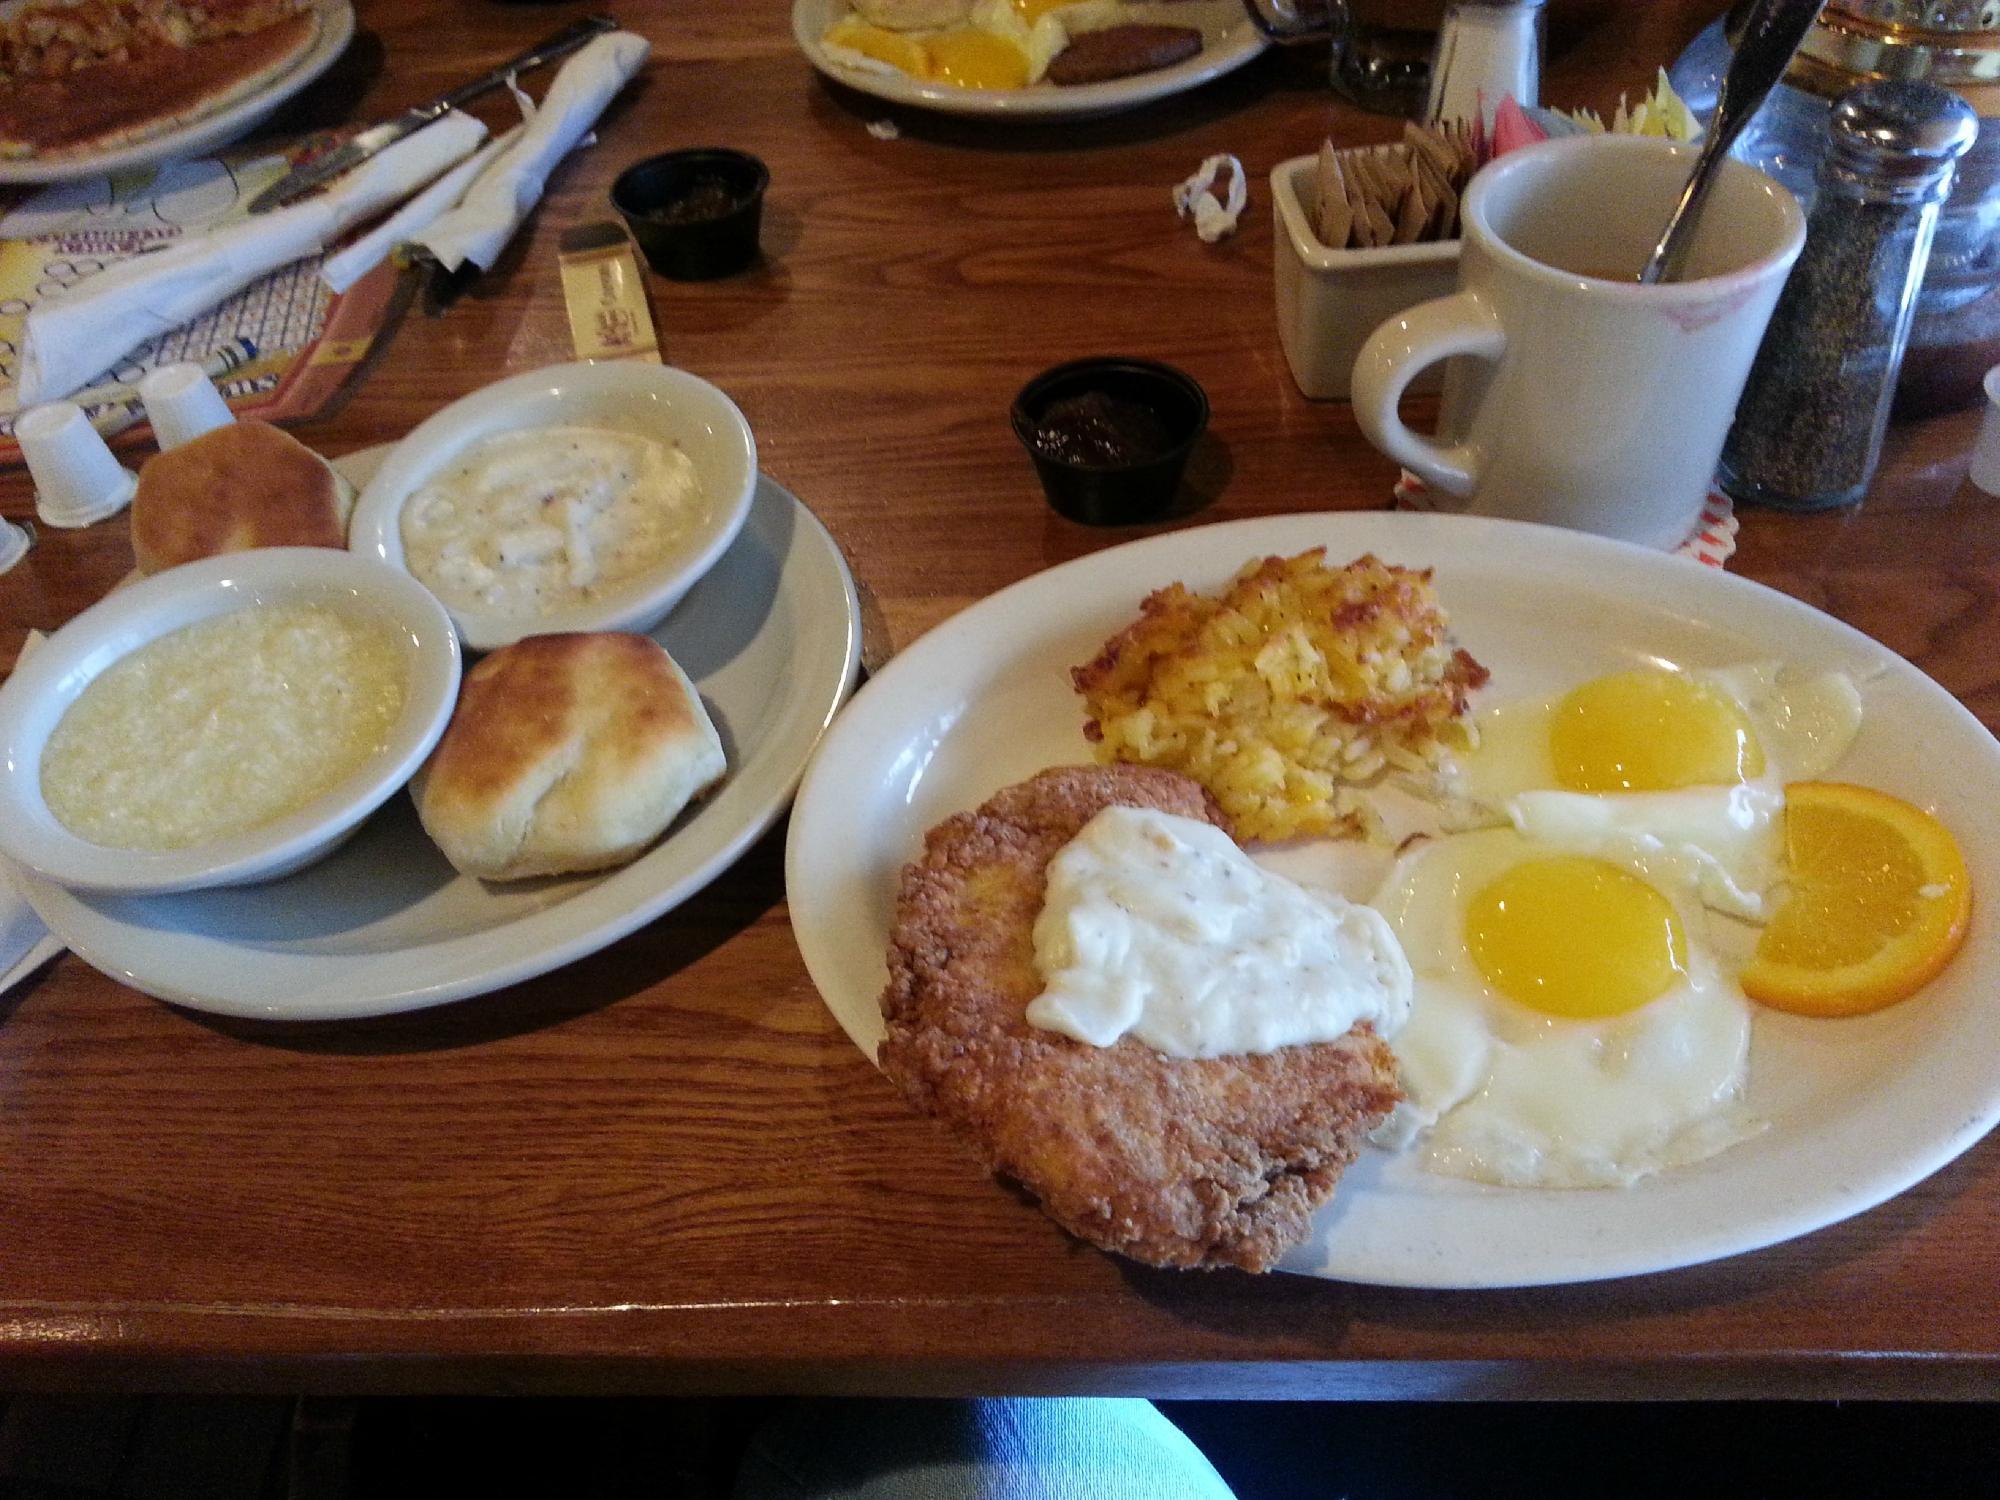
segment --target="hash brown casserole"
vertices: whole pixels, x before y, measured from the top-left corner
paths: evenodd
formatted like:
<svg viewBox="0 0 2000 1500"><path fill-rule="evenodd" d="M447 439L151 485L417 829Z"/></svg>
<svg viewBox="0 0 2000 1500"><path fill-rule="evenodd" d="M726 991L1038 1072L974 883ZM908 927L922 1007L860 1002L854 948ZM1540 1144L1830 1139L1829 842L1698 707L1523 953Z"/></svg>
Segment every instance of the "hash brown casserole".
<svg viewBox="0 0 2000 1500"><path fill-rule="evenodd" d="M1390 769L1426 773L1448 749L1465 747L1468 698L1490 674L1453 642L1427 571L1389 565L1370 554L1333 569L1317 547L1291 558L1271 556L1245 565L1217 597L1205 596L1176 583L1145 598L1139 620L1107 642L1096 658L1071 673L1091 717L1085 727L1100 760L1178 769L1204 784L1242 839L1269 840L1311 835L1350 837L1370 832L1373 814L1355 791Z"/></svg>

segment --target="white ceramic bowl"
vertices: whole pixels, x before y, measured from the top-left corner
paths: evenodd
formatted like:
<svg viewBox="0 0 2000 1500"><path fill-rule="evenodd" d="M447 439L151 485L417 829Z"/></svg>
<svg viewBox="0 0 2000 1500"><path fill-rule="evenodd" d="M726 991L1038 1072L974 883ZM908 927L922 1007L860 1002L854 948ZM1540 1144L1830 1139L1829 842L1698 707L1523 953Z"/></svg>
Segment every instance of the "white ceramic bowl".
<svg viewBox="0 0 2000 1500"><path fill-rule="evenodd" d="M123 587L64 626L33 650L0 689L0 851L51 881L82 890L130 893L163 893L250 883L288 873L325 855L406 783L436 744L456 703L461 658L450 619L436 599L405 573L334 549L270 548L204 559ZM256 604L321 603L370 613L389 623L407 653L409 676L405 705L385 748L349 777L296 812L258 828L176 851L134 851L105 847L72 834L54 817L41 796L41 756L48 738L70 706L99 674L134 650L183 627Z"/></svg>
<svg viewBox="0 0 2000 1500"><path fill-rule="evenodd" d="M734 403L717 387L680 369L637 363L559 365L503 380L469 395L433 415L397 444L358 500L349 529L352 551L406 568L400 518L406 500L472 444L495 433L549 425L579 425L615 429L678 444L690 459L709 501L709 516L667 558L604 598L537 617L450 608L466 647L485 652L534 634L576 631L647 630L665 616L730 546L748 514L757 479L756 447L749 426Z"/></svg>

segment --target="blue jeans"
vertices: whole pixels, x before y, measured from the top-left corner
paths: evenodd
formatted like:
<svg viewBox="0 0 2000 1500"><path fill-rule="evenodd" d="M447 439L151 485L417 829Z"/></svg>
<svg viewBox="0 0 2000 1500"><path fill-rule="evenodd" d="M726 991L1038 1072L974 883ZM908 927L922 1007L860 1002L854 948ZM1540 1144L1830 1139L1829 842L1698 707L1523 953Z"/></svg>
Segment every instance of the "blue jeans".
<svg viewBox="0 0 2000 1500"><path fill-rule="evenodd" d="M802 1400L781 1411L752 1439L737 1481L734 1500L1233 1500L1232 1493L1196 1446L1146 1400L1101 1398L1010 1398L970 1400Z"/></svg>

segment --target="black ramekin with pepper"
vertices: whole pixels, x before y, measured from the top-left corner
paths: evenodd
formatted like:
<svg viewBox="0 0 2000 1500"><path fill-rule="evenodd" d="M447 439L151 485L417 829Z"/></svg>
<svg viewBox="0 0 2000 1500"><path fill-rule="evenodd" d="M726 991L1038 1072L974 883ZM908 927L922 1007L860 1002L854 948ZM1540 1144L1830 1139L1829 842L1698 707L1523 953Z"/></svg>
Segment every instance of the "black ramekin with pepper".
<svg viewBox="0 0 2000 1500"><path fill-rule="evenodd" d="M1202 387L1184 372L1155 360L1102 356L1070 362L1043 372L1023 388L1011 407L1014 432L1031 456L1050 505L1067 518L1093 525L1129 525L1159 519L1171 509L1191 450L1206 428L1210 406Z"/></svg>
<svg viewBox="0 0 2000 1500"><path fill-rule="evenodd" d="M759 158L727 148L699 148L669 152L637 162L618 176L611 191L613 205L625 220L648 263L658 273L676 280L712 280L744 270L757 259L762 207L770 172Z"/></svg>

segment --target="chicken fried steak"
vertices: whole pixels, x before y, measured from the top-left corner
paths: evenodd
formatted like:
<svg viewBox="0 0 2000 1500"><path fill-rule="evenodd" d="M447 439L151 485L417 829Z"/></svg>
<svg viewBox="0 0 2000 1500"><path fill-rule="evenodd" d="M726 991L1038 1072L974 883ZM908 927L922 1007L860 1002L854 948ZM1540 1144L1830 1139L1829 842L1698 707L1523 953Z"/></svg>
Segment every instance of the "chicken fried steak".
<svg viewBox="0 0 2000 1500"><path fill-rule="evenodd" d="M1025 1010L1042 989L1032 938L1051 858L1104 807L1120 803L1228 825L1208 793L1180 773L1128 765L1048 770L931 829L923 857L904 870L890 947L881 1066L919 1109L943 1118L974 1145L993 1170L1023 1184L1058 1223L1094 1245L1158 1266L1268 1268L1300 1238L1364 1139L1399 1100L1393 1055L1365 1023L1337 1041L1213 1059L1175 1059L1129 1036L1104 1049L1029 1024Z"/></svg>

